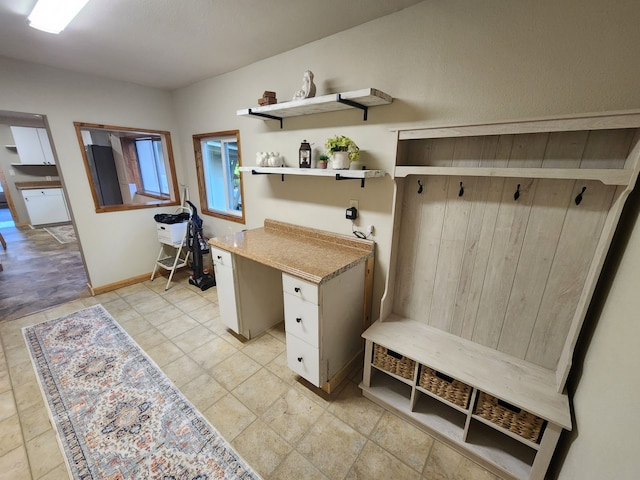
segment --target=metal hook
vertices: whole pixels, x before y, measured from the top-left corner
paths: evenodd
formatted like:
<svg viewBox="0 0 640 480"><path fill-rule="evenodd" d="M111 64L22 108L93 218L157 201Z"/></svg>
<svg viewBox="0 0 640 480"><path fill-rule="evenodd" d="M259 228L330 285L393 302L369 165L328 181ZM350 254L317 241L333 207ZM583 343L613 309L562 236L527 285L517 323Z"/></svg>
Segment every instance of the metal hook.
<svg viewBox="0 0 640 480"><path fill-rule="evenodd" d="M517 184L516 192L514 194L514 200L517 201L519 199L520 195L520 184Z"/></svg>
<svg viewBox="0 0 640 480"><path fill-rule="evenodd" d="M460 189L458 195L460 197L462 197L464 194L464 190L463 183L461 180L460 185Z"/></svg>
<svg viewBox="0 0 640 480"><path fill-rule="evenodd" d="M583 186L581 191L575 198L575 204L578 205L580 204L583 198L583 194L586 190L587 186Z"/></svg>
<svg viewBox="0 0 640 480"><path fill-rule="evenodd" d="M423 186L420 180L417 181L419 186L417 193L419 194L422 194L423 190Z"/></svg>

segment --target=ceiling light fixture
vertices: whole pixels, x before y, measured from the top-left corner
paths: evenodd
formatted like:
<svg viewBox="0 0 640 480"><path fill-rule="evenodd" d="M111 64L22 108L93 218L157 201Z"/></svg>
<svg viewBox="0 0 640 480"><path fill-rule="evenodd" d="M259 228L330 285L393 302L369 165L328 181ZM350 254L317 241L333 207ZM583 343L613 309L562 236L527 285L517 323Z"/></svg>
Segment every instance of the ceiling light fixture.
<svg viewBox="0 0 640 480"><path fill-rule="evenodd" d="M50 33L58 34L64 29L77 14L88 2L88 0L39 0L36 4L28 18L29 26Z"/></svg>

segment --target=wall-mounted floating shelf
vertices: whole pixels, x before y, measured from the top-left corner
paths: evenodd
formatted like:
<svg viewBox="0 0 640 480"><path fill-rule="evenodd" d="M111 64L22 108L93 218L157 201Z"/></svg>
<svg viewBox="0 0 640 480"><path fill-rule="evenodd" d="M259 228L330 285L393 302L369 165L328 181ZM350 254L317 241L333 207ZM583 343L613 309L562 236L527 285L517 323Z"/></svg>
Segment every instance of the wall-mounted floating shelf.
<svg viewBox="0 0 640 480"><path fill-rule="evenodd" d="M393 98L387 94L374 88L369 88L358 90L326 95L310 98L238 110L237 116L252 116L280 121L280 128L283 128L283 118L329 112L354 108L363 110L363 120L368 120L368 107L390 104Z"/></svg>
<svg viewBox="0 0 640 480"><path fill-rule="evenodd" d="M247 166L239 168L241 172L249 172L254 175L265 174L271 174L280 175L283 182L285 175L299 175L325 177L332 177L338 180L360 180L362 189L364 187L365 179L383 177L387 173L383 170L344 170L322 169L295 168L291 167L268 167Z"/></svg>

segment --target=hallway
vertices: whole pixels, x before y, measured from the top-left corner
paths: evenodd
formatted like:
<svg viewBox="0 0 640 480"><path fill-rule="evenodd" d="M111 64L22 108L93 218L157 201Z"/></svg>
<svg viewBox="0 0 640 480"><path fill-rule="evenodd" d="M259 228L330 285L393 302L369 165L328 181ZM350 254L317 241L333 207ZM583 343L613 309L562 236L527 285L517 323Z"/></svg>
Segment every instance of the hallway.
<svg viewBox="0 0 640 480"><path fill-rule="evenodd" d="M3 207L0 211L0 230L7 244L7 250L0 249L0 261L4 269L0 274L0 321L11 320L76 299L91 296L87 287L87 279L77 242L62 244L42 228L34 229L28 226L18 228L13 224L9 210Z"/></svg>

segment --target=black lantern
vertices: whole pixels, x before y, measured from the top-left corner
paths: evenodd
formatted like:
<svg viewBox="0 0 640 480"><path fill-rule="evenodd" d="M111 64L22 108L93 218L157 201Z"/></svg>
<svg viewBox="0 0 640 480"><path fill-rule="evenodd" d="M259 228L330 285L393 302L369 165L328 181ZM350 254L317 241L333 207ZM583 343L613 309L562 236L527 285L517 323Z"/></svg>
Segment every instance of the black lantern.
<svg viewBox="0 0 640 480"><path fill-rule="evenodd" d="M302 141L299 151L299 168L311 168L311 147L309 143L305 140Z"/></svg>

